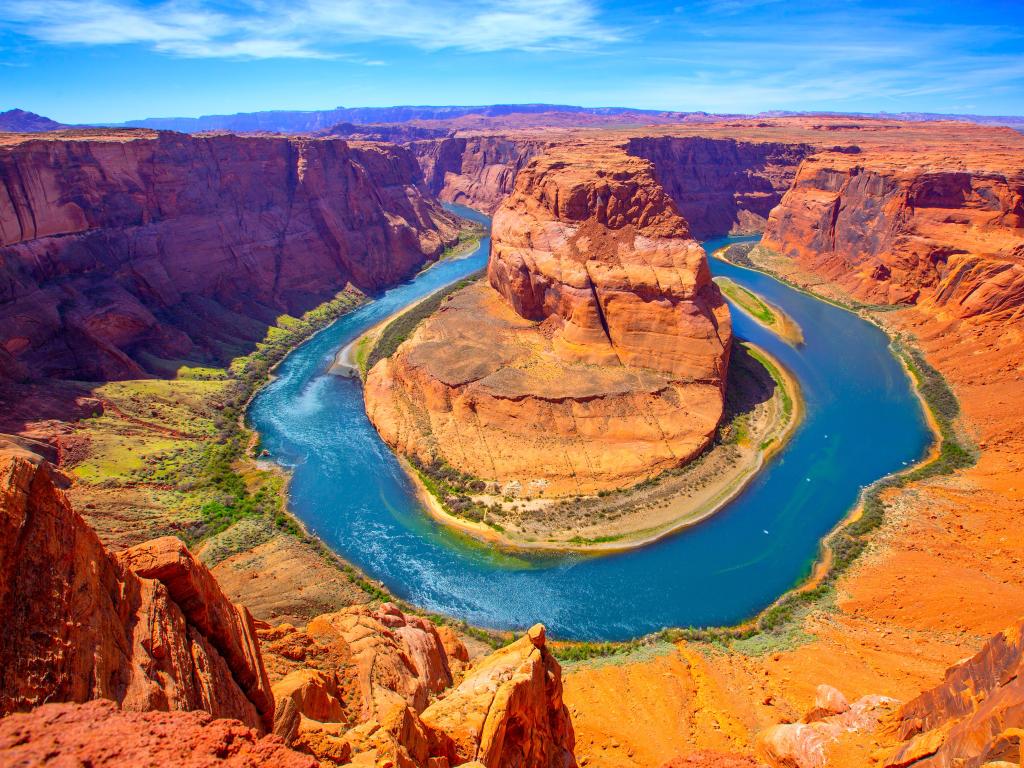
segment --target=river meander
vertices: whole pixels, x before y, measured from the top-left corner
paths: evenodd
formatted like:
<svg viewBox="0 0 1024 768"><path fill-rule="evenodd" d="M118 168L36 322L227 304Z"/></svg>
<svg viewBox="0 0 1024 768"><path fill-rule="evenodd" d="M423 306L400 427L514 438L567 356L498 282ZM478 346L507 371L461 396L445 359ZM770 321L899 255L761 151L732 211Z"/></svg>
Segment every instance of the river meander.
<svg viewBox="0 0 1024 768"><path fill-rule="evenodd" d="M290 469L289 508L327 545L408 602L491 628L520 628L542 620L558 638L621 640L667 627L734 624L749 617L807 576L817 555L820 541L855 504L860 488L923 457L931 438L919 400L882 331L858 316L793 289L764 274L710 260L713 274L726 276L786 311L803 329L805 345L792 347L739 311L732 314L735 334L767 349L793 373L802 388L806 417L788 444L736 498L703 523L640 549L602 556L510 554L476 542L437 523L422 511L414 486L365 416L359 382L327 374L336 351L390 314L485 265L490 241L485 238L476 252L462 259L442 262L341 319L292 352L277 370L277 377L254 400L247 416L276 460ZM742 238L720 238L703 243L707 253ZM482 215L459 207L458 212L487 223Z"/></svg>

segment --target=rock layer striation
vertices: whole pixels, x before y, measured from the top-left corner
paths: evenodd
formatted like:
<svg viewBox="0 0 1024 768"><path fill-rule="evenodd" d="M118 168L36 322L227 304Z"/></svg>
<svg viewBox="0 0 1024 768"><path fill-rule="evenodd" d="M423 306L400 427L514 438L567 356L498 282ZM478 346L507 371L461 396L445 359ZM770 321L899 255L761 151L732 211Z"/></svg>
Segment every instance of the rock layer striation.
<svg viewBox="0 0 1024 768"><path fill-rule="evenodd" d="M710 276L704 254L671 199L654 178L649 161L629 156L616 146L598 145L548 152L518 174L515 190L494 217L487 285L475 285L455 295L389 359L381 361L367 376L367 412L387 443L425 463L441 460L464 472L524 495L592 492L637 481L695 457L713 437L721 414L731 338L728 310Z"/></svg>
<svg viewBox="0 0 1024 768"><path fill-rule="evenodd" d="M202 709L218 717L231 717L259 730L271 728L274 708L252 617L246 609L229 602L205 566L195 560L181 542L173 538L158 539L112 556L69 504L58 486L63 477L39 456L7 444L0 454L0 620L5 628L0 637L0 714L27 710L46 702L83 702L100 697L133 711Z"/></svg>
<svg viewBox="0 0 1024 768"><path fill-rule="evenodd" d="M919 151L870 149L859 155L825 150L803 162L791 188L768 219L763 245L797 260L813 274L838 284L860 300L878 304L925 303L946 316L962 318L991 313L1008 319L1017 315L1024 300L1024 141L1016 157L969 146L961 156L925 147Z"/></svg>
<svg viewBox="0 0 1024 768"><path fill-rule="evenodd" d="M160 360L221 361L250 350L278 315L307 311L348 286L373 292L413 273L457 238L457 225L428 192L412 153L395 145L350 143L337 139L218 136L199 137L142 131L53 132L44 138L13 136L0 139L0 371L10 375L106 380L144 376Z"/></svg>

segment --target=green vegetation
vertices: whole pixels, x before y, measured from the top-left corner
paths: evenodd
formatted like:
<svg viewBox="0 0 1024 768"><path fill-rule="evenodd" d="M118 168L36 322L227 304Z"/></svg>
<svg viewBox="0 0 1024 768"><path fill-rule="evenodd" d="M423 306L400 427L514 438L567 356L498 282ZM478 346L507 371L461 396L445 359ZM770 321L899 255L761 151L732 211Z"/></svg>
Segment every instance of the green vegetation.
<svg viewBox="0 0 1024 768"><path fill-rule="evenodd" d="M421 322L435 312L450 295L476 281L483 273L482 269L434 293L392 320L378 335L376 343L366 357L365 365L359 366L362 371L369 371L379 360L390 357L405 340L409 338Z"/></svg>
<svg viewBox="0 0 1024 768"><path fill-rule="evenodd" d="M368 358L371 351L373 338L369 335L363 335L356 343L353 356L355 364L360 373L361 377L365 378L368 368Z"/></svg>
<svg viewBox="0 0 1024 768"><path fill-rule="evenodd" d="M436 459L428 464L421 463L416 457L410 457L410 463L416 471L424 486L449 514L474 522L483 522L500 531L502 527L490 519L489 514L496 511L470 498L470 493L482 493L487 485L481 480L450 466L442 460Z"/></svg>
<svg viewBox="0 0 1024 768"><path fill-rule="evenodd" d="M240 419L251 396L268 380L273 367L296 345L363 301L362 294L343 293L299 318L283 314L248 355L235 358L226 369L175 364L180 378L111 382L96 389L109 411L81 423L81 432L90 441L87 456L72 470L81 480L99 489L124 488L124 499L142 499L138 506L149 517L140 521L140 528L156 534L175 533L191 544L219 534L243 520L260 521L266 529L298 534L302 532L283 506L283 480L279 473L255 469L243 460L252 437ZM247 536L259 538L269 534L249 526Z"/></svg>
<svg viewBox="0 0 1024 768"><path fill-rule="evenodd" d="M473 251L487 232L487 228L480 223L467 219L461 219L461 228L457 242L445 249L440 256L438 260L444 260L466 255Z"/></svg>
<svg viewBox="0 0 1024 768"><path fill-rule="evenodd" d="M786 379L782 373L772 361L752 346L746 347L748 353L752 357L766 369L776 384L781 395L783 415L787 421L792 414L794 405L793 398L788 390Z"/></svg>
<svg viewBox="0 0 1024 768"><path fill-rule="evenodd" d="M576 536L569 540L571 544L584 545L607 543L614 542L620 540L624 537L624 533L617 535L606 535L593 538L587 538Z"/></svg>
<svg viewBox="0 0 1024 768"><path fill-rule="evenodd" d="M754 293L726 277L719 277L714 280L719 286L723 294L743 310L748 313L767 326L774 326L778 323L778 319L772 309Z"/></svg>

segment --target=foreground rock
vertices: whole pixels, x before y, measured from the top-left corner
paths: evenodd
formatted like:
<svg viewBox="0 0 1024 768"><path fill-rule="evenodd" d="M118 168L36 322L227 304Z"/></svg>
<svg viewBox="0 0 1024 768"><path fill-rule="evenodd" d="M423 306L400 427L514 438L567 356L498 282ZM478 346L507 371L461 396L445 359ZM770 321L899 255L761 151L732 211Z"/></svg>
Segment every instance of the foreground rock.
<svg viewBox="0 0 1024 768"><path fill-rule="evenodd" d="M923 693L903 706L896 715L894 727L899 738L905 741L884 762L893 768L912 765L928 768L955 766L970 768L1000 762L1019 764L1023 755L1021 742L1024 735L1024 620L989 640L978 653L950 668L941 684Z"/></svg>
<svg viewBox="0 0 1024 768"><path fill-rule="evenodd" d="M821 768L834 765L847 765L867 754L884 768L981 768L985 766L1017 766L1021 762L1024 721L1024 619L988 641L979 652L949 668L942 683L924 691L902 706L883 696L866 696L849 705L839 691L826 685L819 686L815 704L801 722L775 725L759 735L759 753L775 768Z"/></svg>
<svg viewBox="0 0 1024 768"><path fill-rule="evenodd" d="M71 508L57 485L64 479L38 456L5 443L0 452L0 624L0 715L51 702L82 702L96 698L109 699L132 711L202 709L218 717L232 717L256 729L269 729L273 722L273 702L251 616L245 608L230 603L209 573L177 539L168 538L142 544L115 557L107 553L92 530Z"/></svg>
<svg viewBox="0 0 1024 768"><path fill-rule="evenodd" d="M295 139L222 135L202 137L144 131L96 130L0 137L0 339L0 375L108 380L140 377L180 360L221 361L250 350L280 313L302 314L351 285L365 292L379 290L413 273L457 238L457 225L424 187L422 173L409 151L388 144L350 144L338 139Z"/></svg>
<svg viewBox="0 0 1024 768"><path fill-rule="evenodd" d="M573 753L575 739L568 713L562 699L561 668L546 645L544 626L536 625L525 637L485 658L468 672L464 680L444 698L422 713L422 721L432 732L432 750L447 758L450 764L457 765L475 759L488 766L532 766L538 768L560 768L576 765Z"/></svg>
<svg viewBox="0 0 1024 768"><path fill-rule="evenodd" d="M230 768L315 768L320 764L313 758L290 749L276 736L265 736L235 720L217 719L205 712L125 712L109 701L94 701L83 704L47 704L27 714L15 714L0 720L0 764L11 766L90 766L94 768L120 768L124 766L179 766L183 768L204 768L211 766Z"/></svg>
<svg viewBox="0 0 1024 768"><path fill-rule="evenodd" d="M436 628L421 619L407 616L393 606L385 605L375 611L360 606L320 617L301 630L286 625L261 631L271 674L284 676L273 686L278 708L275 732L295 747L333 764L356 763L420 766L459 765L476 759L489 768L501 766L574 766L572 724L561 698L561 669L546 646L543 628L538 625L520 640L477 661L452 689L450 667L467 657L464 646L449 639L451 658Z"/></svg>
<svg viewBox="0 0 1024 768"><path fill-rule="evenodd" d="M731 336L728 311L708 271L705 256L670 199L652 175L650 162L629 156L619 148L600 145L551 152L536 159L517 176L515 191L494 217L492 253L488 269L490 287L474 286L456 295L389 359L382 361L369 373L366 389L367 412L387 443L426 464L440 460L474 477L495 482L507 493L529 496L587 493L635 482L693 458L711 441L721 415Z"/></svg>
<svg viewBox="0 0 1024 768"><path fill-rule="evenodd" d="M882 719L892 712L896 705L894 700L881 696L865 696L849 705L837 689L820 685L815 704L800 723L780 724L766 730L759 737L759 753L770 765L779 768L823 768L835 764L828 752L832 744L847 734L876 731Z"/></svg>
<svg viewBox="0 0 1024 768"><path fill-rule="evenodd" d="M0 451L0 623L0 715L34 711L0 720L0 762L35 765L47 754L86 764L164 764L193 750L197 767L218 757L233 765L315 765L284 748L286 743L333 766L349 763L431 768L478 759L484 766L573 766L573 727L561 699L561 670L545 644L543 627L476 664L453 690L470 658L457 636L391 605L357 606L313 619L305 628L256 626L247 610L228 601L210 572L176 538L153 539L112 557L56 487L64 478L37 455L6 442ZM271 728L278 740L257 738ZM271 689L263 654L275 683Z"/></svg>

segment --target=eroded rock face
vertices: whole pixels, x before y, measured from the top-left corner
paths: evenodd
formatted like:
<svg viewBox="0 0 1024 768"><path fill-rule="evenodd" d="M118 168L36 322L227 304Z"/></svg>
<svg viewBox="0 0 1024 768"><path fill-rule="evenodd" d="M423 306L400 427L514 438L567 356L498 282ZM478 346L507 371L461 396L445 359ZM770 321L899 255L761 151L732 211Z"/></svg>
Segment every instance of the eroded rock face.
<svg viewBox="0 0 1024 768"><path fill-rule="evenodd" d="M893 711L897 703L889 698L875 695L862 697L851 704L835 689L828 686L819 686L814 707L799 723L783 723L769 728L758 735L758 752L772 768L824 768L832 764L829 751L834 743L848 734L874 731L882 720Z"/></svg>
<svg viewBox="0 0 1024 768"><path fill-rule="evenodd" d="M410 151L388 144L349 144L342 140L223 136L198 137L143 131L93 131L80 136L50 135L46 139L8 138L0 148L0 368L6 374L103 380L143 376L153 365L150 355L161 359L218 360L248 351L278 314L305 312L350 285L364 291L378 290L414 272L456 238L456 224L424 187L422 174Z"/></svg>
<svg viewBox="0 0 1024 768"><path fill-rule="evenodd" d="M769 218L763 243L766 247L795 258L816 274L840 285L858 298L872 303L928 303L939 312L962 318L988 313L1008 319L1019 315L1024 297L1024 143L1017 158L993 150L988 157L981 148L964 147L964 155L954 156L940 153L873 150L860 155L824 151L803 161L792 187Z"/></svg>
<svg viewBox="0 0 1024 768"><path fill-rule="evenodd" d="M904 766L912 764L924 768L973 768L1002 761L1017 765L1022 757L1021 739L1024 734L1024 620L989 640L977 654L950 668L941 684L910 701L897 712L894 725L897 736L904 741L885 762L885 766Z"/></svg>
<svg viewBox="0 0 1024 768"><path fill-rule="evenodd" d="M629 484L691 459L711 440L721 416L731 334L728 311L710 277L704 253L652 173L650 163L607 144L580 148L563 148L538 158L519 174L515 190L494 217L488 285L474 285L454 295L389 359L380 362L367 376L367 411L386 443L427 463L439 459L471 475L517 489L521 495L566 495Z"/></svg>
<svg viewBox="0 0 1024 768"><path fill-rule="evenodd" d="M462 643L448 639L453 655L450 659L438 632L428 621L405 614L387 603L374 611L360 606L316 618L305 630L284 626L260 630L270 669L284 676L273 685L277 700L275 732L296 748L329 762L431 768L477 760L488 768L574 766L572 725L561 699L561 669L546 647L544 628L538 625L520 640L478 661L452 689L449 664L469 662Z"/></svg>
<svg viewBox="0 0 1024 768"><path fill-rule="evenodd" d="M562 700L561 669L546 645L544 627L537 625L524 637L484 658L468 672L464 680L444 698L429 707L421 716L422 721L432 732L432 753L446 758L452 766L477 759L489 768L566 768L576 765L573 753L575 739L568 711Z"/></svg>
<svg viewBox="0 0 1024 768"><path fill-rule="evenodd" d="M83 702L95 698L109 699L132 711L203 709L219 717L231 717L259 730L273 725L273 703L250 614L226 598L208 572L176 538L161 539L112 557L55 485L60 475L38 456L7 444L0 451L0 624L0 714L27 710L45 702Z"/></svg>
<svg viewBox="0 0 1024 768"><path fill-rule="evenodd" d="M755 142L725 138L677 137L636 137L627 143L628 153L653 161L656 177L674 201L694 236L700 240L728 234L749 234L762 232L769 214L792 184L800 162L814 151L812 146L803 143Z"/></svg>
<svg viewBox="0 0 1024 768"><path fill-rule="evenodd" d="M26 714L14 714L0 720L0 764L12 766L85 766L119 768L126 766L171 766L237 768L316 768L319 764L314 758L287 748L278 736L263 736L236 720L216 719L207 712L129 712L120 710L110 701L94 701L82 704L46 704Z"/></svg>
<svg viewBox="0 0 1024 768"><path fill-rule="evenodd" d="M552 145L551 141L523 136L482 135L484 136L452 137L429 141L415 141L410 146L422 168L428 189L443 200L466 205L489 213L493 212L513 189L517 174L532 158Z"/></svg>

